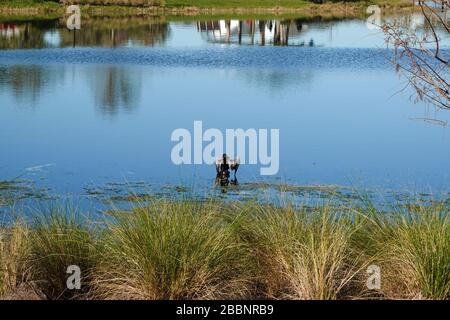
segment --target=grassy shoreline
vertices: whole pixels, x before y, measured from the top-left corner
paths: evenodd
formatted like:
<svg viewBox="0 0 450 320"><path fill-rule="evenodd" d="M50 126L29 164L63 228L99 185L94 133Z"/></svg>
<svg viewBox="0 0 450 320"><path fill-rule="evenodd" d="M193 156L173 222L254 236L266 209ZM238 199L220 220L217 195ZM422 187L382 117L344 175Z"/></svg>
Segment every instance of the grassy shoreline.
<svg viewBox="0 0 450 320"><path fill-rule="evenodd" d="M110 210L102 221L91 221L71 206L56 206L38 210L31 221L17 220L14 224L0 227L0 299L154 299L365 299L450 299L450 219L448 206L444 204L425 205L417 204L392 206L387 210L380 211L369 204L354 208L324 204L311 207L286 205L278 207L268 204L210 201L201 202L192 200L160 200L144 206L138 206L130 211ZM80 266L82 276L82 289L72 291L66 289L67 269L71 265ZM367 271L372 264L381 269L381 288L369 290L366 286L369 275Z"/></svg>
<svg viewBox="0 0 450 320"><path fill-rule="evenodd" d="M321 4L315 4L308 1L294 1L290 0L270 1L250 1L246 3L231 1L178 0L167 0L164 6L141 7L122 5L81 5L82 14L86 14L90 16L113 16L124 15L153 16L157 15L172 16L191 16L244 15L257 15L286 16L290 15L319 16L343 15L348 16L358 16L365 15L365 9L371 4L377 4L383 9L390 12L409 11L413 9L411 1L403 0L388 1L384 0L374 0L351 2L328 2ZM29 17L45 17L64 16L66 6L55 2L47 1L37 3L32 0L10 0L0 3L0 16Z"/></svg>

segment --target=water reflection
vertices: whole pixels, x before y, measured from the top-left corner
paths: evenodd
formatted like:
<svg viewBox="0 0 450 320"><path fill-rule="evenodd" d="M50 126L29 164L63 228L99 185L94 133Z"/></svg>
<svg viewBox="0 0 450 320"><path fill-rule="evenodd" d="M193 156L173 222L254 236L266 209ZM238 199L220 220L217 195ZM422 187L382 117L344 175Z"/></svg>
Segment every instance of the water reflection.
<svg viewBox="0 0 450 320"><path fill-rule="evenodd" d="M86 79L91 83L90 87L94 95L96 107L102 112L110 116L113 116L119 113L120 109L122 109L127 112L132 112L136 106L141 94L142 75L140 71L132 68L114 66L108 67L102 66L86 70Z"/></svg>
<svg viewBox="0 0 450 320"><path fill-rule="evenodd" d="M197 22L197 31L201 33L202 37L206 42L213 43L247 45L256 45L263 46L267 45L282 46L304 46L311 47L329 45L333 43L333 37L337 32L338 42L344 43L349 40L353 41L357 40L355 30L365 30L359 37L363 38L372 35L377 35L380 40L384 40L384 34L375 26L387 23L394 23L406 29L418 32L429 32L431 29L430 25L426 20L423 14L419 13L413 13L409 15L399 16L386 16L380 21L368 21L369 27L365 20L338 19L330 20L326 20L319 18L303 19L305 18L277 20L221 20L201 21ZM444 12L442 19L447 19L447 12ZM440 34L447 34L442 30L435 30ZM377 38L371 38L370 40L375 43ZM448 37L443 41L448 45ZM374 22L377 25L369 25Z"/></svg>
<svg viewBox="0 0 450 320"><path fill-rule="evenodd" d="M140 46L151 46L164 43L169 35L169 23L159 23L158 21L141 19L98 19L90 22L86 27L84 24L81 30L75 31L60 32L63 38L60 46L68 46L70 42L70 34L72 34L72 46L89 47L95 46L98 47L109 47Z"/></svg>
<svg viewBox="0 0 450 320"><path fill-rule="evenodd" d="M42 20L40 21L18 23L0 23L0 48L5 49L22 49L41 48L47 46L45 41L46 31L55 28L55 20Z"/></svg>
<svg viewBox="0 0 450 320"><path fill-rule="evenodd" d="M132 112L136 106L141 94L142 75L141 70L137 68L113 66L97 66L99 67L80 69L88 84L87 88L91 91L94 101L95 107L103 113L110 116L114 116L122 110L126 112ZM68 85L73 82L73 79L78 77L78 71L69 67L56 67L33 65L0 66L0 94L11 92L18 103L17 106L25 105L33 107L39 105L41 96L47 91L51 94L55 87Z"/></svg>
<svg viewBox="0 0 450 320"><path fill-rule="evenodd" d="M305 20L301 19L288 19L286 20L228 20L206 21L201 21L197 23L197 30L202 33L203 38L207 41L218 43L233 43L237 44L258 45L263 46L267 44L285 46L289 45L289 41L290 37L295 37L300 35L302 31L306 31L308 26L304 25ZM307 45L314 46L314 41L312 38ZM305 46L305 41L296 45Z"/></svg>
<svg viewBox="0 0 450 320"><path fill-rule="evenodd" d="M111 48L120 47L165 46L183 47L197 45L228 44L264 46L269 45L277 46L334 47L379 47L384 45L384 34L379 30L370 30L365 19L328 19L319 17L309 18L275 19L222 19L180 23L174 22L168 22L163 18L153 17L149 18L133 17L109 18L102 18L82 19L82 30L68 31L65 19L40 20L31 22L8 22L0 23L0 49L56 48L61 47L100 47ZM429 30L429 25L421 13L413 13L409 15L383 17L381 21L375 23L395 22L400 25L417 32ZM444 44L448 44L449 40L445 39Z"/></svg>
<svg viewBox="0 0 450 320"><path fill-rule="evenodd" d="M289 73L273 69L256 69L246 70L246 72L241 75L246 83L255 87L259 87L263 89L281 93L285 90L294 89L299 87L308 88L313 85L315 72L309 68L305 68L304 70L300 70L294 73Z"/></svg>
<svg viewBox="0 0 450 320"><path fill-rule="evenodd" d="M137 18L105 19L97 18L99 19L83 20L83 25L81 30L71 31L66 28L65 19L46 20L35 22L0 23L0 49L18 49L64 47L107 47L144 46L151 46L164 43L168 37L170 32L169 24L155 20L141 19Z"/></svg>
<svg viewBox="0 0 450 320"><path fill-rule="evenodd" d="M53 69L46 67L33 65L29 66L16 65L12 66L0 66L0 93L5 92L12 92L17 101L24 102L31 102L33 107L38 101L42 91L50 88L54 86L64 78L64 71L60 69Z"/></svg>

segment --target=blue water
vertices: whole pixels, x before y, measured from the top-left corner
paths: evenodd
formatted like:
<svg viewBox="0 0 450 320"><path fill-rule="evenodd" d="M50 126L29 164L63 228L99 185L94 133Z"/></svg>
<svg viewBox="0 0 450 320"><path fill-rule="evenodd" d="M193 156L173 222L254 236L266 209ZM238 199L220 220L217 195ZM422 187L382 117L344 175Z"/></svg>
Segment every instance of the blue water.
<svg viewBox="0 0 450 320"><path fill-rule="evenodd" d="M195 186L194 192L202 194L212 187L216 169L209 165L173 165L170 156L174 144L170 139L172 131L178 128L193 130L193 122L201 119L205 130L209 128L227 129L276 128L280 130L280 170L276 176L260 176L260 165L242 165L238 174L241 185L263 182L284 183L305 186L329 185L370 190L377 192L422 192L448 195L450 191L450 135L447 123L450 119L449 111L438 110L423 103L413 103L412 90L404 89L406 82L395 71L389 60L393 52L383 47L382 37L367 29L364 21L335 22L335 41L326 41L330 23L309 29L308 34L295 37L293 46L226 45L212 42L199 32L195 23L169 24L167 39L154 46L130 43L120 48L102 48L89 45L81 48L54 48L0 50L0 180L16 179L29 181L52 196L75 198L91 197L94 190L105 191L112 185L150 190L156 194L175 193L174 185ZM304 37L306 42L315 35L318 46L298 45ZM52 28L46 36L47 43L55 43L55 32ZM229 192L234 196L246 195L250 188Z"/></svg>

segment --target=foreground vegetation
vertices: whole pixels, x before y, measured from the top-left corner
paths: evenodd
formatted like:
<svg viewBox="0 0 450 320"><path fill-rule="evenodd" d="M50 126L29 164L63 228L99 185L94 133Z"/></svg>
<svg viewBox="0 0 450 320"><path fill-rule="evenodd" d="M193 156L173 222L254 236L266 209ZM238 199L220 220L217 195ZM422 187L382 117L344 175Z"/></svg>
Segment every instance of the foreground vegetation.
<svg viewBox="0 0 450 320"><path fill-rule="evenodd" d="M312 299L398 298L407 299L448 299L450 295L450 226L448 205L442 204L399 206L382 211L368 205L363 208L337 207L331 204L312 207L276 206L253 203L225 203L213 201L165 201L161 200L129 211L111 210L101 221L88 219L71 207L55 207L39 210L30 222L18 219L0 229L0 297L7 299L21 299L25 288L25 297L35 296L50 299L226 299L233 298ZM67 268L73 264L81 268L81 290L67 290ZM368 278L367 269L372 264L381 269L381 288L369 290L366 284Z"/></svg>

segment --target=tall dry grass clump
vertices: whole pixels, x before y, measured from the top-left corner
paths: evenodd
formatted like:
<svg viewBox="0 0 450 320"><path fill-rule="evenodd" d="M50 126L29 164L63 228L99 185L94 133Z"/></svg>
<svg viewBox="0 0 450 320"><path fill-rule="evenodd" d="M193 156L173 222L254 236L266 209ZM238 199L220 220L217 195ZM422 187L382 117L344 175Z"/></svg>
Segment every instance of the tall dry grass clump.
<svg viewBox="0 0 450 320"><path fill-rule="evenodd" d="M233 230L233 223L226 222L220 217L221 209L218 204L187 201L175 202L161 201L142 208L137 208L129 212L113 212L113 220L109 224L105 240L103 262L97 274L97 294L103 298L138 299L208 299L245 297L247 292L247 263L244 246L236 240Z"/></svg>
<svg viewBox="0 0 450 320"><path fill-rule="evenodd" d="M77 211L69 207L60 207L58 206L38 213L31 228L29 245L30 255L29 262L30 268L31 280L37 284L48 299L66 299L83 298L89 293L93 270L96 265L98 257L98 245L94 238L93 233L89 228L87 224ZM68 269L71 266L76 266L80 268L81 274L81 290L71 290L67 287Z"/></svg>
<svg viewBox="0 0 450 320"><path fill-rule="evenodd" d="M69 206L57 206L39 211L30 225L18 222L0 229L0 298L28 283L39 292L39 296L51 299L230 299L236 298L313 299L389 298L402 299L450 299L450 225L448 204L395 205L387 210L376 209L372 204L351 208L323 204L312 207L278 206L248 202L197 201L191 200L155 202L127 211L113 209L105 220L99 221L102 227L92 228L92 224ZM367 267L373 263L381 269L381 288L373 290L366 287ZM81 290L70 290L67 286L68 266L77 265L81 271Z"/></svg>
<svg viewBox="0 0 450 320"><path fill-rule="evenodd" d="M27 278L27 262L29 243L28 230L24 224L17 221L14 225L8 227L0 228L0 298L6 294L13 292L22 283L26 282Z"/></svg>
<svg viewBox="0 0 450 320"><path fill-rule="evenodd" d="M446 204L435 204L433 205L413 205L398 207L387 213L378 213L371 217L373 225L367 233L370 238L372 250L375 249L377 260L381 268L382 286L381 290L387 298L414 299L450 299L450 237L449 210Z"/></svg>
<svg viewBox="0 0 450 320"><path fill-rule="evenodd" d="M271 206L254 205L250 208L244 208L247 212L246 221L242 223L240 232L243 238L253 249L253 255L258 262L260 272L259 277L263 291L263 297L271 298L298 299L335 299L344 297L344 292L351 291L352 282L363 266L362 255L353 249L353 236L359 225L347 217L346 212L328 205L311 208L275 208Z"/></svg>

